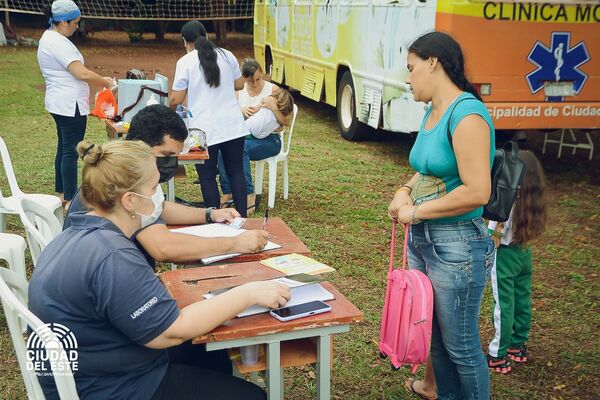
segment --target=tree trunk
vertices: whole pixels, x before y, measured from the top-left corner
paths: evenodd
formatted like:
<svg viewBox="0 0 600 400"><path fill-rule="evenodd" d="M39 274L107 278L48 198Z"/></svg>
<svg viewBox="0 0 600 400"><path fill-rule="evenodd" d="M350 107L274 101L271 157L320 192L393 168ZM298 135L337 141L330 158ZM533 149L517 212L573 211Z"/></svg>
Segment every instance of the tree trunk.
<svg viewBox="0 0 600 400"><path fill-rule="evenodd" d="M216 37L216 42L218 46L222 47L226 47L227 43L227 27L226 20L218 20L214 22Z"/></svg>

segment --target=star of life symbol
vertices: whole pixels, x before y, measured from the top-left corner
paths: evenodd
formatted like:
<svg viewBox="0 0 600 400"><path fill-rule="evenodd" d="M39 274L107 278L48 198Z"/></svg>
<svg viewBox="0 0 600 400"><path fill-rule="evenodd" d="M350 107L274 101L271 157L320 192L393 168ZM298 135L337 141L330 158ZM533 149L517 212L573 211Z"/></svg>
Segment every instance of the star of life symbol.
<svg viewBox="0 0 600 400"><path fill-rule="evenodd" d="M59 374L69 375L78 370L78 344L75 336L71 330L63 325L55 323L42 325L32 332L27 341L27 350L26 357L28 370L33 371L38 375L61 375Z"/></svg>
<svg viewBox="0 0 600 400"><path fill-rule="evenodd" d="M548 81L561 82L572 82L574 93L578 95L589 76L578 68L591 59L587 47L583 41L571 48L570 45L570 32L553 32L551 36L550 48L539 41L536 42L528 56L528 60L537 67L534 71L530 72L526 77L531 93L536 93L544 87L544 83Z"/></svg>

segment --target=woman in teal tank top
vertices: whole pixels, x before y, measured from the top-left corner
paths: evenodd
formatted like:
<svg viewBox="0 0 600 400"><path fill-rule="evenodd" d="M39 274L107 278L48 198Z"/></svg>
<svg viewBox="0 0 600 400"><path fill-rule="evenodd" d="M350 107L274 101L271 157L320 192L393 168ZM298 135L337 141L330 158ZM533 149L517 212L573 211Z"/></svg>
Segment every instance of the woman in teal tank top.
<svg viewBox="0 0 600 400"><path fill-rule="evenodd" d="M431 104L423 121L409 159L416 174L397 190L388 210L390 218L399 222L411 224L408 255L409 267L427 273L434 290L434 309L431 356L435 381L429 364L425 381L407 381L407 389L426 398L435 398L435 383L438 399L490 399L489 373L481 347L478 324L479 310L484 288L493 261L494 246L481 217L483 207L489 200L491 189L490 171L495 149L493 123L476 90L465 77L463 56L459 44L446 33L434 32L421 36L410 46L407 60L408 78L415 100Z"/></svg>

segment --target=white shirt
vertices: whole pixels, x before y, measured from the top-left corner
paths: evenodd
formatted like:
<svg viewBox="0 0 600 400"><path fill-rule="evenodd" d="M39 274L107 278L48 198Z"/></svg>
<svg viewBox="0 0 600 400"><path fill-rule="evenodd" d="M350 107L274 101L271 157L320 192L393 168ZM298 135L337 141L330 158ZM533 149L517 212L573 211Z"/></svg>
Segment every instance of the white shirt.
<svg viewBox="0 0 600 400"><path fill-rule="evenodd" d="M244 83L244 87L238 92L238 102L240 107L252 107L260 104L262 100L272 94L273 88L274 85L271 82L265 81L264 86L260 93L255 96L250 96L247 89L247 83Z"/></svg>
<svg viewBox="0 0 600 400"><path fill-rule="evenodd" d="M502 236L500 242L503 245L510 245L513 240L512 209L511 213L507 221L502 224L504 224L500 232ZM488 229L495 231L499 223L495 221L490 220L488 224Z"/></svg>
<svg viewBox="0 0 600 400"><path fill-rule="evenodd" d="M258 112L248 118L245 122L252 135L258 139L262 139L268 136L276 130L280 126L276 118L274 113L269 109L262 107Z"/></svg>
<svg viewBox="0 0 600 400"><path fill-rule="evenodd" d="M243 115L238 104L235 93L234 81L242 76L236 58L230 51L220 48L217 52L217 61L220 71L220 85L216 88L208 86L205 80L204 74L200 67L197 50L192 51L178 60L173 85L173 90L181 91L187 89L187 105L192 114L189 118L189 128L199 128L206 133L208 146L221 143L245 136L250 132L244 122Z"/></svg>
<svg viewBox="0 0 600 400"><path fill-rule="evenodd" d="M53 30L46 30L40 39L37 53L38 63L46 84L45 105L46 110L54 114L71 117L75 115L76 104L78 105L80 115L87 115L90 111L89 101L90 91L87 83L76 78L67 69L72 62L79 61L84 64L83 56L69 39L58 32Z"/></svg>

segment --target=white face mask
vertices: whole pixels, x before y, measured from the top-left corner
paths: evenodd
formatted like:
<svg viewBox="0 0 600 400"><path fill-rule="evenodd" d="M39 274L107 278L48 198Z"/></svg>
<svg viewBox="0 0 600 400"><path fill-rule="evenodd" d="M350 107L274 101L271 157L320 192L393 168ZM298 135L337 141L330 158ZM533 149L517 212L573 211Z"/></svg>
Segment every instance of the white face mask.
<svg viewBox="0 0 600 400"><path fill-rule="evenodd" d="M152 224L159 218L162 213L163 209L163 205L165 198L162 189L160 185L158 185L154 194L152 197L149 197L138 193L132 192L139 196L144 198L149 199L153 202L154 208L153 212L149 215L146 215L136 212L135 213L141 216L141 229L142 229Z"/></svg>

